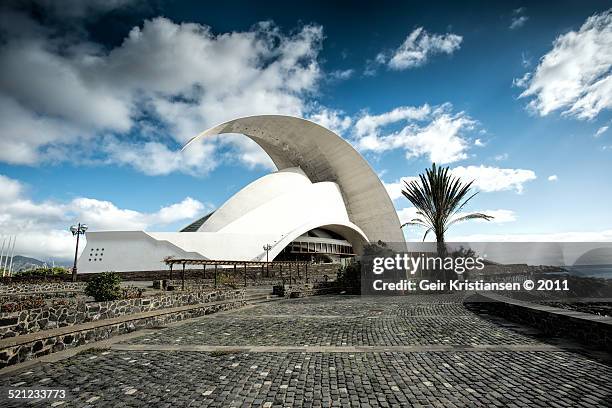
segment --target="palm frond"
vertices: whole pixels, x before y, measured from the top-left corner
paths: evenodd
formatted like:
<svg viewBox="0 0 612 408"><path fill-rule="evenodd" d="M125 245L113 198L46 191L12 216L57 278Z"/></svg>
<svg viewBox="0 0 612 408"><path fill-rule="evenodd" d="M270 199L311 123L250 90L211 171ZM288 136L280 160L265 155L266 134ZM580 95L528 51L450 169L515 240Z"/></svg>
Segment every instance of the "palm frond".
<svg viewBox="0 0 612 408"><path fill-rule="evenodd" d="M416 214L422 218L412 220L401 226L412 225L421 226L427 229L423 238L424 240L429 232L434 232L437 241L443 241L445 233L448 227L456 223L473 219L481 219L490 220L494 217L481 213L473 213L457 217L461 211L479 192L472 193L472 188L474 181L464 182L459 178L452 175L449 167L440 167L433 163L431 167L421 174L417 180L405 181L402 193L412 204L417 210Z"/></svg>
<svg viewBox="0 0 612 408"><path fill-rule="evenodd" d="M459 222L476 219L483 219L487 221L491 221L494 217L493 216L482 213L470 213L457 218L449 222L447 227Z"/></svg>

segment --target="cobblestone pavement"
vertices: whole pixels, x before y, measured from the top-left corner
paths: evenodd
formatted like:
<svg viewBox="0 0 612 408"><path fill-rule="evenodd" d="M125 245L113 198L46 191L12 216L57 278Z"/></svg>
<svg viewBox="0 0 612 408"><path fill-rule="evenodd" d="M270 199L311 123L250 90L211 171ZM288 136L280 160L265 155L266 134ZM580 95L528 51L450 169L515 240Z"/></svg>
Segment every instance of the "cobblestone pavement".
<svg viewBox="0 0 612 408"><path fill-rule="evenodd" d="M275 406L338 406L509 407L612 407L612 367L580 353L565 350L531 335L517 326L473 314L462 307L459 296L432 295L397 298L321 297L274 302L203 318L146 333L105 350L94 350L54 363L42 364L0 379L0 387L66 388L70 397L58 406L160 407L201 406ZM420 350L409 352L385 351L386 346L416 346ZM190 351L189 345L226 346L213 351ZM241 352L244 346L269 346L265 352ZM353 352L350 346L370 346L377 351ZM320 346L321 350L299 351L305 345ZM2 399L0 406L25 406ZM52 401L37 401L31 406L50 406ZM280 346L296 346L293 351ZM469 350L465 346L484 347ZM444 345L444 351L435 348Z"/></svg>

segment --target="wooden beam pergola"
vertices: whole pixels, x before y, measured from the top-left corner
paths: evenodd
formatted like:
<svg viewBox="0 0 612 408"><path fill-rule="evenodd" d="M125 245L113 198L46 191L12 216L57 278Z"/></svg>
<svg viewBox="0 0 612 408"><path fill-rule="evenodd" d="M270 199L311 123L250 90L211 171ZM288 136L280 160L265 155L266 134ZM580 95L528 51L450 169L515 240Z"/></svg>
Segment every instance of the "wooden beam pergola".
<svg viewBox="0 0 612 408"><path fill-rule="evenodd" d="M170 280L172 280L172 274L174 265L178 265L182 266L181 277L181 287L184 291L185 283L185 269L187 265L194 265L203 266L202 270L205 271L207 266L214 266L214 286L217 287L218 281L218 267L228 267L236 275L238 266L242 267L244 276L244 285L247 286L247 267L260 267L263 275L264 265L267 271L266 276L269 279L269 266L276 267L280 272L280 278L284 281L283 266L289 267L289 284L293 284L292 266L297 266L298 276L298 280L300 277L300 266L302 266L306 276L306 280L308 283L308 266L309 262L305 261L241 261L219 260L201 259L179 258L167 258L162 261L169 267L170 275Z"/></svg>
<svg viewBox="0 0 612 408"><path fill-rule="evenodd" d="M177 264L194 265L215 266L213 265L222 266L256 266L291 266L300 265L305 266L310 263L306 261L272 261L268 262L264 261L240 261L218 260L179 258L166 258L163 262L170 267Z"/></svg>

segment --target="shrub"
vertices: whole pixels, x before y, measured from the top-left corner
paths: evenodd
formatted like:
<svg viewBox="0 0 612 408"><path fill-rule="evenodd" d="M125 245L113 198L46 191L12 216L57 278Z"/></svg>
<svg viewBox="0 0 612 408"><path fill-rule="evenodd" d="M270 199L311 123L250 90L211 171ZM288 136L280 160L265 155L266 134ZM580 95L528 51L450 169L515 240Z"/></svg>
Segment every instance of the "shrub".
<svg viewBox="0 0 612 408"><path fill-rule="evenodd" d="M117 300L121 298L122 292L120 287L121 277L117 273L111 272L104 272L88 281L85 290L85 294L94 298L96 302Z"/></svg>
<svg viewBox="0 0 612 408"><path fill-rule="evenodd" d="M361 290L361 263L357 261L348 264L339 268L337 278L338 285L349 294L360 294Z"/></svg>
<svg viewBox="0 0 612 408"><path fill-rule="evenodd" d="M53 276L59 276L66 275L70 274L70 270L62 267L39 267L41 268L36 268L28 270L24 270L16 272L13 276L20 277L38 277L43 278Z"/></svg>

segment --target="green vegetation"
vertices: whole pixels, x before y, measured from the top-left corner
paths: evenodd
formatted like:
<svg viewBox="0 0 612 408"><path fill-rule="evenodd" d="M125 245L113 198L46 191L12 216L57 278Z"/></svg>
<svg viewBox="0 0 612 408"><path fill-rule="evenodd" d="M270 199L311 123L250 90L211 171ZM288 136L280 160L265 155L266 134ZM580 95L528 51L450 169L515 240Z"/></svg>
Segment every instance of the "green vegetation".
<svg viewBox="0 0 612 408"><path fill-rule="evenodd" d="M360 294L361 286L361 262L357 261L348 264L339 268L337 278L337 282L340 288L345 291L349 294Z"/></svg>
<svg viewBox="0 0 612 408"><path fill-rule="evenodd" d="M120 299L122 295L122 291L120 287L121 278L119 274L112 272L104 272L88 281L85 290L85 294L94 298L96 302L109 301Z"/></svg>
<svg viewBox="0 0 612 408"><path fill-rule="evenodd" d="M19 277L24 277L43 278L47 277L56 276L68 275L71 273L68 269L61 267L41 267L32 269L19 271L14 274L14 276Z"/></svg>

